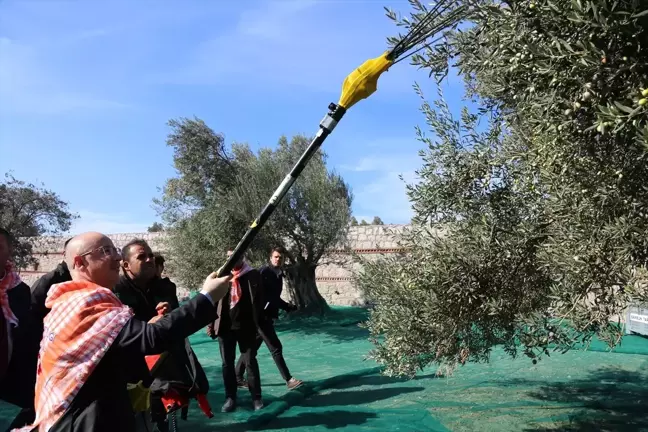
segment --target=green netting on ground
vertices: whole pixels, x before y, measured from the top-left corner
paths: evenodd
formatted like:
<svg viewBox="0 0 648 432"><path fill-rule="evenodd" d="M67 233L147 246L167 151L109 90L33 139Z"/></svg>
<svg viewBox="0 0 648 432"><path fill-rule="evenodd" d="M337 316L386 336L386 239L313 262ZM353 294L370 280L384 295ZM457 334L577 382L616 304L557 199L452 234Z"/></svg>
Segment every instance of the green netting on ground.
<svg viewBox="0 0 648 432"><path fill-rule="evenodd" d="M279 323L278 328L289 367L295 376L309 382L297 391L288 392L266 348L260 349L259 358L266 407L260 412L253 412L248 391L239 391L239 410L230 414L220 414L223 395L218 344L202 334L191 336L193 346L211 381L209 398L216 413L215 419L208 419L193 405L187 422L179 420L179 430L195 432L220 430L235 431L259 430L280 431L327 431L332 429L354 431L480 431L607 430L637 431L648 430L648 339L635 336L627 336L613 354L609 353L603 344L597 342L586 352L576 351L543 360L534 365L527 359L512 360L499 351L495 352L489 365L468 364L449 378L436 378L433 370L422 371L413 381L384 377L375 363L363 359L371 347L365 331L355 325L366 317L364 310L351 308L337 308L324 320L316 319L298 320ZM5 429L16 410L3 404L0 408L0 430Z"/></svg>

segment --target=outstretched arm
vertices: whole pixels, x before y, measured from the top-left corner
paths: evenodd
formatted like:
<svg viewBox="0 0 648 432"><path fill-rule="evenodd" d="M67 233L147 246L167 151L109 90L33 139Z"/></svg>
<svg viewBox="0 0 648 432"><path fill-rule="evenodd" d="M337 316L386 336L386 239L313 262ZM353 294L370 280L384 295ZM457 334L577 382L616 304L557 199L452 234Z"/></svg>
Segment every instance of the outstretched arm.
<svg viewBox="0 0 648 432"><path fill-rule="evenodd" d="M134 354L148 355L161 353L168 349L170 345L189 336L216 319L215 302L221 299L227 291L231 277L215 278L215 273L207 278L201 292L188 302L153 323L147 323L134 318L130 319L121 331L115 342L121 348Z"/></svg>

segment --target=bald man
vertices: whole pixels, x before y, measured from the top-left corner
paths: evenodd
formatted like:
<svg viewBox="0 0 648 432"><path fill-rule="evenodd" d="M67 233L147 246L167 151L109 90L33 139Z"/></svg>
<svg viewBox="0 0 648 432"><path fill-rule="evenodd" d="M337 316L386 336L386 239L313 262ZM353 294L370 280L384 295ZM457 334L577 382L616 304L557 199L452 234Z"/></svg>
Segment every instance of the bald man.
<svg viewBox="0 0 648 432"><path fill-rule="evenodd" d="M48 294L46 305L50 311L44 321L44 330L37 372L35 407L36 417L34 424L18 431L24 432L36 429L53 432L84 432L117 431L134 432L136 428L135 418L127 390L126 370L144 355L161 354L172 344L181 341L215 319L215 304L228 292L231 276L218 278L214 272L206 278L201 292L184 305L151 324L135 319L131 310L120 302L112 291L119 278L120 254L110 239L101 233L90 232L74 237L68 245L65 259L73 280L53 286Z"/></svg>

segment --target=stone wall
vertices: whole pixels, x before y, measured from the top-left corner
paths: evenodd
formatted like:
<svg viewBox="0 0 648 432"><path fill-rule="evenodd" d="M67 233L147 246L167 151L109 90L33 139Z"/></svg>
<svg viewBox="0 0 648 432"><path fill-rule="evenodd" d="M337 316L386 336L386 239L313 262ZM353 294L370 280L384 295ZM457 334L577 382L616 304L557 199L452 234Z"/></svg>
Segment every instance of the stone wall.
<svg viewBox="0 0 648 432"><path fill-rule="evenodd" d="M381 255L400 252L394 235L402 232L406 225L368 225L351 227L349 231L345 247L341 246L332 250L322 259L321 264L316 271L316 278L319 291L330 305L349 305L357 306L365 304L362 293L352 285L352 273L357 264L352 261L350 254L354 253L376 257ZM35 255L38 261L37 266L21 270L21 276L27 284L31 284L44 274L52 270L62 259L63 244L68 237L35 237L29 240L33 243ZM137 238L145 239L154 251L158 251L164 254L167 250L164 233L120 233L108 235L119 249L130 240ZM185 296L188 292L187 287L179 287L179 297ZM287 300L287 290L283 290ZM173 274L168 275L173 281Z"/></svg>

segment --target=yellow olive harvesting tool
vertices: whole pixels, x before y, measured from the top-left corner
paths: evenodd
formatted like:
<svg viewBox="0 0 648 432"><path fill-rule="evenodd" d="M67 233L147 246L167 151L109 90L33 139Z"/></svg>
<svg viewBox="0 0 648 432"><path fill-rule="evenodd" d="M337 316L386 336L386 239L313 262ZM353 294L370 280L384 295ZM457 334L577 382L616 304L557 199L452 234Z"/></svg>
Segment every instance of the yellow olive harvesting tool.
<svg viewBox="0 0 648 432"><path fill-rule="evenodd" d="M444 36L427 43L428 39L446 29L459 23L466 15L467 7L457 0L439 0L415 16L415 23L410 24L408 33L397 42L392 48L376 58L369 59L349 74L343 81L341 95L338 103L331 103L328 107L329 111L320 123L317 133L299 159L274 192L265 206L250 226L247 231L225 263L217 272L219 277L229 274L281 201L308 163L348 110L358 102L369 97L376 91L379 77L394 64L405 59L436 42Z"/></svg>

